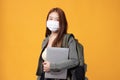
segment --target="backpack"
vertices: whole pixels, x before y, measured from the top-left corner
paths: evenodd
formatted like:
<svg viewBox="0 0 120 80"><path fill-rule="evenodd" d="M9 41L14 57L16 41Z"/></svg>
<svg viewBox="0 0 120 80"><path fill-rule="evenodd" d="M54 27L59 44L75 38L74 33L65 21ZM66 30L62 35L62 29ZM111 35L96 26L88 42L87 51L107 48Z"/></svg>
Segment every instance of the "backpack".
<svg viewBox="0 0 120 80"><path fill-rule="evenodd" d="M76 49L78 54L79 62L80 62L79 65L69 70L70 71L72 71L70 75L74 77L74 79L72 80L88 80L86 76L85 78L85 73L87 70L87 66L84 61L84 56L83 47L81 43L79 43L77 39L76 40L73 34L66 34L64 37L63 43L64 47L68 47L68 43L71 36L72 37L75 39L76 45Z"/></svg>

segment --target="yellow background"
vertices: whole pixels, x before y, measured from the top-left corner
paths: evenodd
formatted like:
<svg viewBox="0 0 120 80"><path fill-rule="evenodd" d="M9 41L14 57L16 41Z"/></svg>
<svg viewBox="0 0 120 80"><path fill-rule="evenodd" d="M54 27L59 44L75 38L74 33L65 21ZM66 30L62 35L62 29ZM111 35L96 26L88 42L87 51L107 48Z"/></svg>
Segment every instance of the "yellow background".
<svg viewBox="0 0 120 80"><path fill-rule="evenodd" d="M69 26L68 32L74 34L84 46L85 58L85 62L86 62L88 66L88 70L86 74L89 80L120 80L120 1L118 0L0 0L0 46L0 80L34 80L36 79L36 75L35 75L37 67L39 55L41 50L41 43L44 37L45 33L45 20L48 12L51 8L55 7L59 7L63 9L65 11Z"/></svg>

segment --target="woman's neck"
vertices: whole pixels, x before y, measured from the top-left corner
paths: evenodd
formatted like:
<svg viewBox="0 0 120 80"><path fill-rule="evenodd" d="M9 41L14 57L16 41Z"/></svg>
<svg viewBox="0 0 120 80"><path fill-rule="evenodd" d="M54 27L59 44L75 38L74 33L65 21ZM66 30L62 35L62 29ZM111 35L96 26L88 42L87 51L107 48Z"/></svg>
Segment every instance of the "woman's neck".
<svg viewBox="0 0 120 80"><path fill-rule="evenodd" d="M54 41L58 34L53 32L52 32L49 37L49 41L47 47L51 47Z"/></svg>
<svg viewBox="0 0 120 80"><path fill-rule="evenodd" d="M55 38L57 37L58 33L54 32L52 32L50 36L50 37Z"/></svg>

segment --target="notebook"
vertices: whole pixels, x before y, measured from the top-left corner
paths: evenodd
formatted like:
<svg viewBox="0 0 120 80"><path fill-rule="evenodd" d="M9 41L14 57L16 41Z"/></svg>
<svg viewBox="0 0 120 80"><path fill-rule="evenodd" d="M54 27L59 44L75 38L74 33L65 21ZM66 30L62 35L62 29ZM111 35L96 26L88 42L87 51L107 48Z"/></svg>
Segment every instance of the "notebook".
<svg viewBox="0 0 120 80"><path fill-rule="evenodd" d="M62 48L52 47L48 47L46 51L47 53L46 57L47 61L57 63L61 62L63 60L68 60L68 56L69 48ZM67 77L67 69L63 70L61 70L57 72L53 71L47 72L45 72L45 78L49 78L58 79L66 79Z"/></svg>

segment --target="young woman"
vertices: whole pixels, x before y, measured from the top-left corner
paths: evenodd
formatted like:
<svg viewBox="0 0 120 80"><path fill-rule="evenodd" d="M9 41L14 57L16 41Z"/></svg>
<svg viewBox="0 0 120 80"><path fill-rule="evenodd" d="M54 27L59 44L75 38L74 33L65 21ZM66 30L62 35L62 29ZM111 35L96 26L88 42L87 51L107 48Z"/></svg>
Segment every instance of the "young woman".
<svg viewBox="0 0 120 80"><path fill-rule="evenodd" d="M56 80L54 79L46 79L44 76L44 72L59 70L66 69L70 69L77 66L79 63L78 57L76 49L76 43L74 38L72 37L71 36L68 43L69 51L69 59L67 60L65 60L59 63L52 63L51 61L51 63L48 61L46 61L46 48L49 47L64 47L63 44L64 37L67 33L67 29L68 25L65 14L63 10L59 8L54 8L50 10L47 16L46 23L46 32L45 37L47 37L43 40L42 47L42 51L40 55L38 67L36 74L38 76L38 80ZM68 73L67 78L66 80L73 80L71 76L72 75Z"/></svg>

